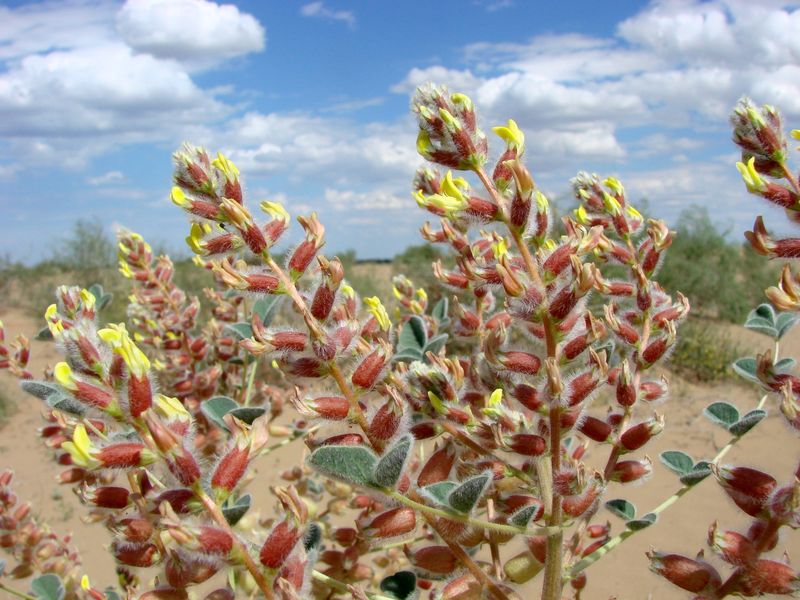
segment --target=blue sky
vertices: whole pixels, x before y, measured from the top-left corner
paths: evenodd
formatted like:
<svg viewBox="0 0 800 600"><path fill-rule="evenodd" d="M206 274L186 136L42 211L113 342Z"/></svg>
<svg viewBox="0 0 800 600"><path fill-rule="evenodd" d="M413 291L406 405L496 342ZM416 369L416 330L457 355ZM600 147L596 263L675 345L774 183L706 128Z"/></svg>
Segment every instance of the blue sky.
<svg viewBox="0 0 800 600"><path fill-rule="evenodd" d="M745 194L733 164L738 156L730 141L726 115L742 94L781 107L790 127L800 127L800 2L730 0L637 2L482 0L402 2L327 0L313 2L245 1L228 4L199 0L131 0L120 2L69 1L0 3L0 255L30 262L50 255L76 218L97 217L110 229L122 224L169 248L180 249L187 229L182 213L169 203L170 154L185 139L228 154L242 169L249 201L282 200L294 215L316 210L327 227L329 251L354 248L360 257L387 257L418 241L418 227L426 220L409 195L410 180L420 161L414 150L415 126L408 107L415 85L432 80L473 95L485 130L513 117L527 133L528 164L541 188L551 197L567 200L569 180L580 169L621 177L634 203L645 196L654 215L673 221L684 206L704 204L723 226L739 231L751 225L755 215L769 210Z"/></svg>

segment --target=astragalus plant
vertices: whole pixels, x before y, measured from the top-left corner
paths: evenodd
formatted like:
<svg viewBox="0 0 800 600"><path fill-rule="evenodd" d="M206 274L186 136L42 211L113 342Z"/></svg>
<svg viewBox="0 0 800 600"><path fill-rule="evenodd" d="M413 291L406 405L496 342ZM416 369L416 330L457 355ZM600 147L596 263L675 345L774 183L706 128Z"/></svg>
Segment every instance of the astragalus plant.
<svg viewBox="0 0 800 600"><path fill-rule="evenodd" d="M72 597L204 598L218 600L236 597L409 599L426 596L443 600L589 597L585 569L645 527L696 484L712 474L757 521L748 535L712 530L712 544L739 574L724 583L708 563L675 555L652 553L653 568L700 599L795 589L795 572L762 557L779 525L796 525L796 487L779 487L749 469L718 464L727 449L763 418L763 407L742 417L732 405L709 407L708 413L731 431L732 441L716 458L696 462L680 451L663 452L660 459L681 478L676 494L642 515L624 498L626 487L652 475L646 444L662 431L668 388L662 368L689 308L686 297L671 298L655 280L674 235L662 221L645 219L628 200L621 181L580 172L571 183L579 207L559 224L553 223L550 205L524 164L525 136L513 121L493 129L501 146L495 164L489 164L489 145L469 97L424 85L412 100L419 125L418 152L432 164L416 172L412 197L439 220L422 228L424 239L447 248L452 263L431 265L445 292L436 304L405 275L394 278L394 311L375 297L361 299L348 283L341 261L323 254L324 228L315 214L297 217L304 237L289 251L275 252L292 220L280 203L247 201L234 163L188 143L176 153L172 200L191 220L187 243L218 282L205 309L173 284L170 259L155 256L140 235L120 233L120 271L133 282L128 324L103 324L98 317L103 292L61 287L47 317L50 332L67 356L39 383L25 371L24 340L2 355L28 388L51 406L50 423L42 432L68 469L64 475L113 535L111 549L121 566L121 591L100 591L72 576L58 584ZM267 490L264 468L254 476L254 460L295 440L297 465L278 474L284 484ZM785 367L767 356L753 363L753 378L787 394L785 413L796 415ZM248 485L263 507L273 497L276 510L268 517L253 519ZM789 322L771 312L774 335ZM609 511L624 521L613 528L606 519ZM800 285L787 275L786 296Z"/></svg>

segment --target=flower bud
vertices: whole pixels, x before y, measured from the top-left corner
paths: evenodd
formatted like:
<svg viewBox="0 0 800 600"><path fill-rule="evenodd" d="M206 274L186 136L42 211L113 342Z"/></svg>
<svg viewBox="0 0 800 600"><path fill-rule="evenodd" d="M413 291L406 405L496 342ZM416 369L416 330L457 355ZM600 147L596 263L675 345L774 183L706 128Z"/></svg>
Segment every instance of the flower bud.
<svg viewBox="0 0 800 600"><path fill-rule="evenodd" d="M128 505L130 492L126 488L110 486L105 486L92 489L87 489L82 493L85 500L99 507L111 509L120 509L124 508Z"/></svg>
<svg viewBox="0 0 800 600"><path fill-rule="evenodd" d="M711 548L727 562L734 565L747 565L758 559L759 553L752 541L745 536L735 531L727 531L721 532L715 521L709 529L708 536L708 543Z"/></svg>
<svg viewBox="0 0 800 600"><path fill-rule="evenodd" d="M212 487L221 499L226 498L235 487L245 472L249 463L249 447L240 448L238 445L234 445L223 457L216 467L212 475L211 483Z"/></svg>
<svg viewBox="0 0 800 600"><path fill-rule="evenodd" d="M787 595L793 595L800 590L800 575L789 565L784 563L766 559L759 559L745 568L739 579L740 591L747 596L758 596L766 594Z"/></svg>
<svg viewBox="0 0 800 600"><path fill-rule="evenodd" d="M607 422L592 416L587 415L581 419L577 430L590 439L599 442L606 442L611 434L612 432L612 428Z"/></svg>
<svg viewBox="0 0 800 600"><path fill-rule="evenodd" d="M506 368L513 372L531 375L536 375L541 367L541 360L535 355L531 353L519 351L510 351L503 354L499 357L501 363Z"/></svg>
<svg viewBox="0 0 800 600"><path fill-rule="evenodd" d="M438 575L446 575L451 573L458 567L459 563L457 559L450 549L446 546L430 546L421 548L412 553L406 547L406 555L413 566L426 572Z"/></svg>
<svg viewBox="0 0 800 600"><path fill-rule="evenodd" d="M373 351L361 360L351 376L351 380L353 384L364 389L370 389L375 384L384 368L386 363L386 358L384 349L380 348Z"/></svg>
<svg viewBox="0 0 800 600"><path fill-rule="evenodd" d="M515 434L510 439L507 444L510 450L518 454L525 456L540 456L547 450L547 442L543 437L533 434Z"/></svg>

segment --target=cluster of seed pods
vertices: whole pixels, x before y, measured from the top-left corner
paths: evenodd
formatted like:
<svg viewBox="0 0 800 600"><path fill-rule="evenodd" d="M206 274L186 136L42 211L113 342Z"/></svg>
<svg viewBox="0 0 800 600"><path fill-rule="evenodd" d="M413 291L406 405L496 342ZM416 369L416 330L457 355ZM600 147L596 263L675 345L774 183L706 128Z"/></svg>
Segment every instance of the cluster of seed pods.
<svg viewBox="0 0 800 600"><path fill-rule="evenodd" d="M732 595L750 597L771 594L793 596L800 590L800 575L789 563L786 555L779 559L763 556L776 550L781 528L797 529L800 524L800 465L792 475L792 480L782 485L772 474L743 465L713 465L712 470L718 483L739 509L751 518L749 526L741 531L721 529L715 521L708 530L708 545L730 570L725 578L716 567L705 560L702 551L694 558L681 555L655 552L650 554L652 569L699 599L716 600ZM742 99L731 114L734 142L742 149L742 161L737 166L749 192L785 209L789 221L797 223L800 209L800 187L797 176L787 164L789 154L780 113L772 106L756 107L749 99ZM756 377L766 394L776 396L786 421L796 431L800 430L799 406L800 378L778 367L771 351L757 357ZM759 215L752 230L744 234L755 251L770 258L797 258L800 254L800 239L773 239L767 231L763 219ZM766 289L766 295L777 310L797 313L800 309L797 276L787 263L783 269L779 285ZM791 134L800 140L800 130Z"/></svg>

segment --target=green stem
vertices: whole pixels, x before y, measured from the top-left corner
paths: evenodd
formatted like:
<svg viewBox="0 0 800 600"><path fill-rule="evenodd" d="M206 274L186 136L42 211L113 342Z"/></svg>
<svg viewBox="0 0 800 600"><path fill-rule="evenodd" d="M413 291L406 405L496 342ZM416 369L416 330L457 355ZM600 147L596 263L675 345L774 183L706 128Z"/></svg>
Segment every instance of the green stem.
<svg viewBox="0 0 800 600"><path fill-rule="evenodd" d="M321 426L316 426L302 431L296 432L287 437L279 442L264 448L259 452L258 456L262 456L270 453L283 447L300 438L310 434L318 430Z"/></svg>
<svg viewBox="0 0 800 600"><path fill-rule="evenodd" d="M399 493L394 490L384 489L382 493L400 503L414 509L432 516L436 516L463 523L479 528L517 535L522 535L527 537L552 534L556 529L560 530L560 528L548 527L528 528L520 527L476 519L467 515L433 507L418 502Z"/></svg>
<svg viewBox="0 0 800 600"><path fill-rule="evenodd" d="M250 364L250 369L247 383L245 391L244 390L243 406L249 406L251 398L254 381L259 362L259 357L255 356L251 365Z"/></svg>
<svg viewBox="0 0 800 600"><path fill-rule="evenodd" d="M18 591L12 588L8 587L2 583L0 583L0 589L7 592L16 597L21 598L25 600L38 600L34 596Z"/></svg>
<svg viewBox="0 0 800 600"><path fill-rule="evenodd" d="M573 577L596 562L638 531L636 530L627 529L609 540L606 544L580 560L570 570L570 576ZM655 515L658 515L674 504L679 499L695 486L685 484L655 508L649 512ZM717 464L743 436L733 436L729 441L717 454L712 460L712 464ZM767 399L768 395L766 394L762 396L757 408L762 408Z"/></svg>

